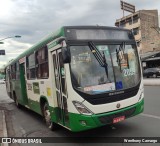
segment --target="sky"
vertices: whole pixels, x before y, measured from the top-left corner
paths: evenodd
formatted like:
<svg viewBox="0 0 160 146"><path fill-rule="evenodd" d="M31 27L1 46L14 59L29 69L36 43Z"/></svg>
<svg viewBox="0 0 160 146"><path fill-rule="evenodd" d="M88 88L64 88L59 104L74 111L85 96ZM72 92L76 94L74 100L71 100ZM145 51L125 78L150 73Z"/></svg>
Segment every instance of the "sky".
<svg viewBox="0 0 160 146"><path fill-rule="evenodd" d="M6 50L6 56L0 56L0 68L4 66L6 63L20 54L50 33L55 31L62 26L87 25L95 25L114 26L115 21L123 16L123 12L120 7L120 0L1 0L0 9L0 40L7 37L14 37L9 39L3 40L4 44L0 44L0 50ZM136 6L136 10L149 9L157 9L160 16L160 0L126 0L124 1ZM20 38L14 38L15 35L19 35L23 37ZM130 13L125 12L125 15L128 15Z"/></svg>

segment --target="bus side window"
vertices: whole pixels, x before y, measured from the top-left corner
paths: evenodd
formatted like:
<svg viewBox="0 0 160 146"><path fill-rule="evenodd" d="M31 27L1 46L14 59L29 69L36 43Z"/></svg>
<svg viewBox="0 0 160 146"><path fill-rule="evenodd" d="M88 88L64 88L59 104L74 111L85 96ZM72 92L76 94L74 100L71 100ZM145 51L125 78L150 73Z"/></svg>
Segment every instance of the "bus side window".
<svg viewBox="0 0 160 146"><path fill-rule="evenodd" d="M27 57L27 65L26 63L27 67L27 79L35 79L36 75L35 77L35 54L34 53L30 55Z"/></svg>
<svg viewBox="0 0 160 146"><path fill-rule="evenodd" d="M16 77L16 64L12 64L14 65L11 65L11 75L12 79L14 79L15 81Z"/></svg>
<svg viewBox="0 0 160 146"><path fill-rule="evenodd" d="M19 66L19 62L17 62L16 65L16 79L19 80L20 78Z"/></svg>
<svg viewBox="0 0 160 146"><path fill-rule="evenodd" d="M47 47L45 47L41 49L36 52L36 72L37 78L48 78L49 76L48 60L48 51Z"/></svg>

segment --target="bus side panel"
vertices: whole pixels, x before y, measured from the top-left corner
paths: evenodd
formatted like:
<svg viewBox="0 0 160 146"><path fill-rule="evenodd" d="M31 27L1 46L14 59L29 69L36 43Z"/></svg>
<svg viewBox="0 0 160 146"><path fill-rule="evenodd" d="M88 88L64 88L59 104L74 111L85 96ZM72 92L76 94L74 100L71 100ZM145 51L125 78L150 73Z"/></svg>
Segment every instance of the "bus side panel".
<svg viewBox="0 0 160 146"><path fill-rule="evenodd" d="M42 115L40 104L39 102L34 100L30 98L28 100L28 105L30 109L39 114Z"/></svg>
<svg viewBox="0 0 160 146"><path fill-rule="evenodd" d="M21 105L24 105L23 100L23 95L21 89L21 85L20 80L14 80L13 82L14 86L14 91L15 92L14 95L15 93L14 97L15 95L18 101Z"/></svg>
<svg viewBox="0 0 160 146"><path fill-rule="evenodd" d="M27 80L27 89L26 87L27 91L28 99L28 104L29 108L37 113L42 115L41 107L42 109L43 107L42 108L40 102L41 100L39 99L43 98L47 103L48 101L49 106L52 107L53 105L53 92L51 88L51 83L50 79L38 79L34 80Z"/></svg>
<svg viewBox="0 0 160 146"><path fill-rule="evenodd" d="M39 100L40 102L40 94L39 81L37 80L27 80L26 83L26 90L28 97L28 107L32 110L39 114L41 114L40 104Z"/></svg>

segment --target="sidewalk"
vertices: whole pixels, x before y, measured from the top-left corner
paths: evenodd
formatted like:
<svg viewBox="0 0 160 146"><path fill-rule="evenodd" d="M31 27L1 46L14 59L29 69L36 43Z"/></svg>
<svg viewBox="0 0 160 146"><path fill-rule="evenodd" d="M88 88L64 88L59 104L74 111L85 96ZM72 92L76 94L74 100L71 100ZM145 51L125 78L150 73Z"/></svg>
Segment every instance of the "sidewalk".
<svg viewBox="0 0 160 146"><path fill-rule="evenodd" d="M160 78L154 78L150 79L152 78L148 79L145 78L143 81L144 85L147 86L156 86L160 85Z"/></svg>
<svg viewBox="0 0 160 146"><path fill-rule="evenodd" d="M5 116L4 110L0 110L0 137L7 137L7 129L6 125Z"/></svg>
<svg viewBox="0 0 160 146"><path fill-rule="evenodd" d="M4 110L0 110L0 137L7 137L7 130L5 118L5 114ZM6 146L9 144L0 144L2 146Z"/></svg>

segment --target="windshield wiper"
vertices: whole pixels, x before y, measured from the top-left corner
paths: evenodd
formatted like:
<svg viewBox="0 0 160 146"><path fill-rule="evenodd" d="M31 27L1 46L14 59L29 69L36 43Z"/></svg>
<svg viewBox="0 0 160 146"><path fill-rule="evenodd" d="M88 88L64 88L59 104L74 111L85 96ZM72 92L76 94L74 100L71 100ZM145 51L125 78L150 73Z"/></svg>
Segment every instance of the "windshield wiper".
<svg viewBox="0 0 160 146"><path fill-rule="evenodd" d="M99 63L101 67L104 67L103 57L99 50L97 48L93 43L94 42L88 42L88 45L91 51Z"/></svg>
<svg viewBox="0 0 160 146"><path fill-rule="evenodd" d="M91 51L97 60L99 62L100 66L105 68L105 71L108 79L108 65L106 61L106 58L103 50L102 55L101 53L94 44L93 42L88 42L88 45Z"/></svg>

